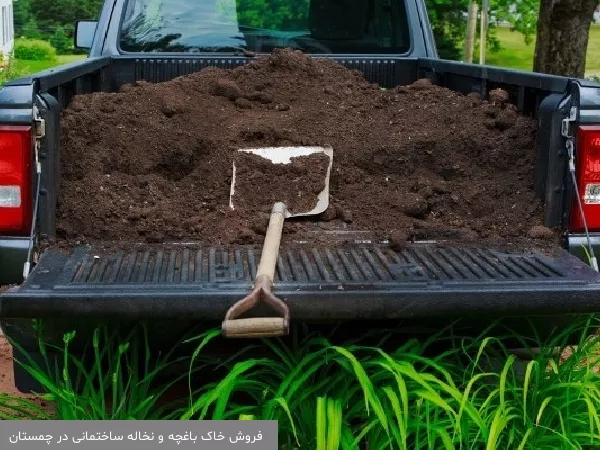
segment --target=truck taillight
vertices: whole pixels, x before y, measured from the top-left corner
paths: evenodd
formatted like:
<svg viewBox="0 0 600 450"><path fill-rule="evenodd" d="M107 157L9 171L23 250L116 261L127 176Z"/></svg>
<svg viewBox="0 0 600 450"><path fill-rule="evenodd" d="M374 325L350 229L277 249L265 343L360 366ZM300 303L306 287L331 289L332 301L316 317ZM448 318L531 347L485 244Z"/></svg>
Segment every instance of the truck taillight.
<svg viewBox="0 0 600 450"><path fill-rule="evenodd" d="M576 154L576 169L578 189L587 225L590 230L596 229L600 229L600 126L580 126L577 133ZM571 220L571 229L574 231L582 231L585 227L578 207L575 204L572 209Z"/></svg>
<svg viewBox="0 0 600 450"><path fill-rule="evenodd" d="M32 126L0 126L0 234L29 234L32 212L32 189L31 185L32 169Z"/></svg>

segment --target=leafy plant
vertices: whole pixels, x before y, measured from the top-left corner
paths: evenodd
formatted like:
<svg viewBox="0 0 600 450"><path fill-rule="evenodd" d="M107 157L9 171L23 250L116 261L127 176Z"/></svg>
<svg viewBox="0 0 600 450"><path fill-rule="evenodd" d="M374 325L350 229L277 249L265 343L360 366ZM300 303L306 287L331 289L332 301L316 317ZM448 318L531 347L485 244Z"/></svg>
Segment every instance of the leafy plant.
<svg viewBox="0 0 600 450"><path fill-rule="evenodd" d="M55 31L54 35L50 39L50 44L56 49L57 53L62 55L70 53L73 49L73 43L71 39L67 35L64 28L62 26L58 26Z"/></svg>
<svg viewBox="0 0 600 450"><path fill-rule="evenodd" d="M342 448L434 448L565 448L571 445L600 442L600 430L595 406L599 402L598 377L590 368L595 362L596 340L587 341L563 364L552 348L562 343L567 334L566 330L525 366L524 371L499 339L481 337L474 340L461 339L455 348L435 357L424 357L429 344L441 340L442 334L427 342L410 341L399 348L388 351L358 344L335 346L322 337L311 336L292 349L274 341L264 342L272 349L273 355L265 359L243 360L235 358L228 364L229 372L221 381L204 386L193 395L196 400L181 418L226 419L235 417L242 411L259 419L280 421L280 441L291 447L300 445L320 449L336 448L338 439ZM586 323L581 336L588 336L591 323Z"/></svg>
<svg viewBox="0 0 600 450"><path fill-rule="evenodd" d="M536 33L536 28L539 12L540 0L519 0L517 1L499 1L495 13L496 19L502 21L508 21L511 25L511 29L522 34L526 43L530 46Z"/></svg>
<svg viewBox="0 0 600 450"><path fill-rule="evenodd" d="M4 66L0 68L0 87L6 83L6 82L24 75L24 70L16 64L13 58L10 58Z"/></svg>
<svg viewBox="0 0 600 450"><path fill-rule="evenodd" d="M95 329L91 345L92 361L74 355L70 347L76 336L75 332L64 335L64 344L62 348L45 344L43 338L43 324L39 324L39 348L44 360L44 366L40 365L32 358L15 342L10 343L26 355L25 360L16 360L42 387L47 392L40 397L54 404L57 418L61 420L146 420L165 419L169 417L168 409L169 405L159 405L159 400L170 388L173 384L185 378L186 374L182 374L165 383L156 385L157 377L180 360L171 358L172 351L156 358L149 346L147 330L143 326L133 330L122 339L117 330L112 331ZM58 360L55 355L62 356Z"/></svg>
<svg viewBox="0 0 600 450"><path fill-rule="evenodd" d="M196 349L183 360L189 368L173 381L188 382L189 397L187 403L163 406L157 401L172 382L165 385L155 383L173 361L171 353L152 362L146 331L130 333L123 342L116 335L96 330L92 344L93 361L89 364L72 356L70 346L75 334L66 334L63 347L53 349L63 354L55 371L36 366L33 361L20 363L50 391L45 397L55 402L58 419L146 419L279 420L279 442L285 447L324 450L371 448L412 449L526 449L593 448L600 445L600 377L598 373L600 346L594 332L598 325L597 318L583 318L580 322L558 333L549 341L524 342L514 330L499 333L491 328L477 338L456 336L451 327L426 340L411 339L398 347L395 330L379 330L368 333L362 338L339 345L324 336L296 329L290 340L275 339L248 343L236 354L226 358L216 359L205 355L210 346L220 347L220 329L210 330L185 341ZM503 343L516 340L531 355L528 361L519 360ZM576 332L580 335L579 346L571 349L568 338ZM41 353L48 355L48 348L40 341ZM366 339L376 339L376 345L365 345ZM442 352L435 345L446 344Z"/></svg>
<svg viewBox="0 0 600 450"><path fill-rule="evenodd" d="M16 40L14 46L14 57L18 59L29 60L55 60L57 55L55 50L50 43L41 40L20 38Z"/></svg>

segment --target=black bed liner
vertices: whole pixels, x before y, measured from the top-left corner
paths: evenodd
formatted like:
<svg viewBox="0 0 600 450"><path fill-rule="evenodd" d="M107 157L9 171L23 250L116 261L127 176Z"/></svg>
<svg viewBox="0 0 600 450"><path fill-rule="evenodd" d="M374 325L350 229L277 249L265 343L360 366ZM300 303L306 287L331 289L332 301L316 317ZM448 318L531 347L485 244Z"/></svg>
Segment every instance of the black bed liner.
<svg viewBox="0 0 600 450"><path fill-rule="evenodd" d="M555 315L596 312L600 310L600 275L565 250L552 257L536 254L510 254L487 249L438 248L424 245L411 247L398 252L383 244L355 245L331 248L299 245L281 248L274 291L289 304L292 318L309 321L332 320L427 318L444 316L507 315ZM119 250L96 255L85 245L68 254L53 250L45 253L25 283L2 294L0 298L0 315L6 318L85 316L132 318L176 318L221 320L229 307L246 294L251 286L260 255L260 248L247 247L213 248L183 247L140 247L135 250Z"/></svg>

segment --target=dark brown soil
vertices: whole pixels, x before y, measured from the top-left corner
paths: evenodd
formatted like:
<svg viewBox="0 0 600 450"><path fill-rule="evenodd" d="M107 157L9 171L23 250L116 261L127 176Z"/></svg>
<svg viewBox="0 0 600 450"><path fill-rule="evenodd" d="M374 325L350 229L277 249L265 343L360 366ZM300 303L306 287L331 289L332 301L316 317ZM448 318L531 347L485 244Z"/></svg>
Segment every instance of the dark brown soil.
<svg viewBox="0 0 600 450"><path fill-rule="evenodd" d="M241 152L235 156L236 175L235 190L232 200L234 208L248 211L269 212L275 202L283 202L291 213L308 213L317 206L318 194L322 192L325 187L326 177L331 158L322 153L306 156L291 158L289 164L276 164L258 155Z"/></svg>
<svg viewBox="0 0 600 450"><path fill-rule="evenodd" d="M330 189L330 209L315 219L286 221L284 240L305 235L323 238L330 231L366 230L373 239L400 238L521 248L552 247L558 243L557 235L531 228L543 225L542 205L532 191L535 121L518 113L501 92L495 92L491 102L432 85L426 80L388 90L367 82L358 71L351 71L331 61L314 60L297 52L281 50L231 71L211 68L161 84L139 83L122 87L121 93L99 93L76 97L62 118L61 154L62 188L58 214L58 237L70 243L198 241L207 244L260 243L268 220L269 204L260 213L228 207L233 157L238 149L266 146L314 145L334 147ZM280 193L290 180L264 186Z"/></svg>

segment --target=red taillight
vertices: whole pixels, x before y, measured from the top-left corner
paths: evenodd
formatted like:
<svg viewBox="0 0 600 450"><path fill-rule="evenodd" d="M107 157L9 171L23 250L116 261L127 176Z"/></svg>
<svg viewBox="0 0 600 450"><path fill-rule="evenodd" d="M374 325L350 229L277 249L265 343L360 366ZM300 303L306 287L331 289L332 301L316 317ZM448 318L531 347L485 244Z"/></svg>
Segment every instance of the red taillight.
<svg viewBox="0 0 600 450"><path fill-rule="evenodd" d="M31 226L32 206L32 189L31 185L32 171L32 126L0 126L0 234L28 234Z"/></svg>
<svg viewBox="0 0 600 450"><path fill-rule="evenodd" d="M587 225L589 229L600 229L600 126L580 126L578 130L576 152L576 169L578 188ZM574 231L581 231L585 228L577 203L572 206L571 223L571 229Z"/></svg>

